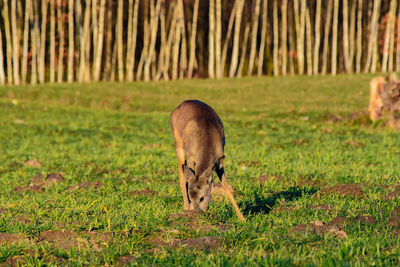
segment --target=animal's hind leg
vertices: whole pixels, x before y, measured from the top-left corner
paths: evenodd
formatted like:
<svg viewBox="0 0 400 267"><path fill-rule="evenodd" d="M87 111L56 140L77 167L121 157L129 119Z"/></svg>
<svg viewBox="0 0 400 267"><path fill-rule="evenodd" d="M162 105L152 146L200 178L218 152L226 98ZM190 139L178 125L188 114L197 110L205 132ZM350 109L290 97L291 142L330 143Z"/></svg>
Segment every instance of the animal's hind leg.
<svg viewBox="0 0 400 267"><path fill-rule="evenodd" d="M182 165L185 164L185 157L184 150L181 148L176 148L176 154L178 159L179 167L179 171L180 185L181 191L183 195L184 205L184 210L189 210L190 207L189 204L187 189L186 184L186 180L183 174Z"/></svg>
<svg viewBox="0 0 400 267"><path fill-rule="evenodd" d="M216 167L216 171L218 176L221 181L221 183L225 192L229 198L234 208L238 218L242 221L246 221L237 204L231 191L230 190L230 185L228 184L222 163L220 163L219 166Z"/></svg>

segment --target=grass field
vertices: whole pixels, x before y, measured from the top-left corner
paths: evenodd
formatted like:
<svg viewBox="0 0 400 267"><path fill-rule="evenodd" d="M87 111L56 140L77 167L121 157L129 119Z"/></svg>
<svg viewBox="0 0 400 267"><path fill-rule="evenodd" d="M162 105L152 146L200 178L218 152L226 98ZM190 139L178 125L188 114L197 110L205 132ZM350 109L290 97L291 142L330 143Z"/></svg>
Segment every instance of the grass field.
<svg viewBox="0 0 400 267"><path fill-rule="evenodd" d="M248 78L240 80L203 80L149 83L106 83L0 87L0 262L11 265L20 262L30 265L145 265L152 264L165 266L180 265L240 266L255 265L321 265L325 266L368 265L388 266L400 264L400 164L400 133L389 129L382 122L370 123L367 114L370 75L335 77ZM215 195L206 214L192 215L182 214L183 202L178 183L178 170L169 123L169 113L185 99L200 99L215 108L224 123L226 136L225 165L228 180L236 190L236 200L248 221L239 222L230 203L222 197Z"/></svg>

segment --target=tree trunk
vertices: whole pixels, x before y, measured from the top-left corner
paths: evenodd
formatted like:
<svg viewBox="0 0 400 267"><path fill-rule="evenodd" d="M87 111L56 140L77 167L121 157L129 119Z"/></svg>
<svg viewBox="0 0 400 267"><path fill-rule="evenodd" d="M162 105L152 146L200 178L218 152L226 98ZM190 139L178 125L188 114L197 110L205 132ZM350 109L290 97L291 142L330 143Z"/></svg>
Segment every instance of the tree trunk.
<svg viewBox="0 0 400 267"><path fill-rule="evenodd" d="M104 72L103 76L103 80L111 80L112 65L113 45L112 40L113 42L113 18L112 13L113 15L113 9L112 2L107 2L107 21L106 38L106 42L105 61Z"/></svg>
<svg viewBox="0 0 400 267"><path fill-rule="evenodd" d="M128 81L133 81L134 79L134 73L135 57L137 38L138 13L139 5L139 0L135 0L133 11L133 14L131 30L132 31L131 36L131 41L128 40L128 50L129 56L127 56L127 62L126 66L127 72L127 77ZM128 34L129 32L129 26L128 28Z"/></svg>
<svg viewBox="0 0 400 267"><path fill-rule="evenodd" d="M0 85L5 85L6 81L4 69L4 57L3 53L2 34L1 29L0 31L0 63Z"/></svg>
<svg viewBox="0 0 400 267"><path fill-rule="evenodd" d="M117 50L118 56L118 77L119 81L124 81L124 72L123 51L123 0L118 0L117 24L117 33L116 31L117 37L117 46L118 52Z"/></svg>
<svg viewBox="0 0 400 267"><path fill-rule="evenodd" d="M221 15L221 0L215 0L216 15L215 32L215 56L216 76L218 78L222 78L223 76L223 70L224 70L221 66Z"/></svg>
<svg viewBox="0 0 400 267"><path fill-rule="evenodd" d="M214 39L215 33L214 12L215 8L214 3L215 0L209 0L209 33L208 37L209 43L209 49L208 54L209 52L208 61L208 72L209 78L214 78L215 76L215 56L214 49L215 41Z"/></svg>
<svg viewBox="0 0 400 267"><path fill-rule="evenodd" d="M179 50L181 39L181 29L180 22L181 16L180 12L179 3L177 3L177 21L175 27L175 34L172 58L173 62L172 69L172 79L175 80L178 78L178 64L179 54Z"/></svg>
<svg viewBox="0 0 400 267"><path fill-rule="evenodd" d="M161 78L164 63L165 57L165 50L167 42L166 39L166 24L165 5L165 1L161 4L160 15L160 39L161 37L160 44L160 49L158 59L158 67L154 80L157 81Z"/></svg>
<svg viewBox="0 0 400 267"><path fill-rule="evenodd" d="M288 38L289 52L290 50L289 57L289 71L290 75L294 75L295 71L294 70L294 64L293 53L295 49L295 47L294 42L295 44L294 38L294 34L295 30L293 30L293 17L290 7L288 10L288 17L289 23L288 30L289 40Z"/></svg>
<svg viewBox="0 0 400 267"><path fill-rule="evenodd" d="M190 52L188 70L188 78L192 78L193 72L193 66L195 57L196 45L197 24L198 18L199 0L195 0L193 12L193 18L190 43ZM222 73L222 68L221 71Z"/></svg>
<svg viewBox="0 0 400 267"><path fill-rule="evenodd" d="M396 34L395 31L396 15L397 1L393 1L393 7L391 15L392 19L391 20L390 29L391 35L390 33L389 52L389 56L388 71L391 72L393 71L393 65L394 59L393 61L394 51L394 43Z"/></svg>
<svg viewBox="0 0 400 267"><path fill-rule="evenodd" d="M311 21L309 9L310 8L306 7L306 27L307 33L306 31L307 43L307 75L309 75L311 76L313 71L312 60L312 36Z"/></svg>
<svg viewBox="0 0 400 267"><path fill-rule="evenodd" d="M87 45L88 40L90 37L90 24L91 10L90 6L91 4L91 0L86 0L86 4L84 16L83 32L82 33L80 45L80 61L79 70L78 81L83 83L85 76L88 66L86 64L86 60L87 52L88 54L86 43Z"/></svg>
<svg viewBox="0 0 400 267"><path fill-rule="evenodd" d="M73 16L74 4L74 0L69 0L68 11L68 27L69 37L68 62L68 78L67 78L69 83L73 82L74 78L74 72L73 68L74 60L74 23Z"/></svg>
<svg viewBox="0 0 400 267"><path fill-rule="evenodd" d="M279 33L278 28L279 26L277 6L277 0L274 0L273 3L273 37L274 35L273 42L273 70L274 76L278 76L279 74L279 64L278 60L279 48Z"/></svg>
<svg viewBox="0 0 400 267"><path fill-rule="evenodd" d="M393 14L395 13L396 3L397 0L391 0L390 5L390 9L388 13L388 17L386 25L384 40L383 53L382 61L381 66L381 72L387 72L388 60L389 47L390 37L391 33L392 35L391 28L392 22L394 18Z"/></svg>
<svg viewBox="0 0 400 267"><path fill-rule="evenodd" d="M249 60L249 64L248 75L251 76L253 72L254 65L256 53L257 40L258 26L260 10L260 6L261 0L256 0L254 8L254 13L252 21L252 32L251 43Z"/></svg>
<svg viewBox="0 0 400 267"><path fill-rule="evenodd" d="M30 3L31 8L30 11L30 17L31 19L30 24L35 26L31 29L31 52L32 56L31 69L31 84L37 84L37 56L38 58L37 50L37 46L39 38L39 34L38 33L39 29L38 12L38 6L36 1L28 0Z"/></svg>
<svg viewBox="0 0 400 267"><path fill-rule="evenodd" d="M151 18L150 31L151 31L150 38L150 43L149 50L146 61L145 60L144 71L144 80L146 81L150 81L150 65L153 58L158 29L158 19L159 17L161 0L157 0L155 12L153 18Z"/></svg>
<svg viewBox="0 0 400 267"><path fill-rule="evenodd" d="M355 71L354 70L354 64L355 44L355 27L356 13L356 9L357 1L355 0L353 0L353 4L352 4L350 21L349 38L349 60L351 72Z"/></svg>
<svg viewBox="0 0 400 267"><path fill-rule="evenodd" d="M265 42L267 31L267 5L268 1L267 0L263 0L262 20L262 25L261 40L258 57L258 66L257 75L260 76L262 75L263 71L264 56L265 50Z"/></svg>
<svg viewBox="0 0 400 267"><path fill-rule="evenodd" d="M29 31L30 25L29 27L30 13L30 2L31 1L27 0L25 2L25 10L24 15L25 13L24 23L23 44L23 53L21 71L21 78L22 84L25 84L27 80L27 65L28 55L29 35ZM0 45L1 54L0 63L1 64L0 69L2 65L3 67L3 61L2 53L3 53L2 49L2 45Z"/></svg>
<svg viewBox="0 0 400 267"><path fill-rule="evenodd" d="M241 78L243 69L244 63L246 59L247 46L249 34L250 28L250 24L251 23L247 22L245 28L244 37L242 45L241 53L240 62L238 69L237 76L239 78Z"/></svg>
<svg viewBox="0 0 400 267"><path fill-rule="evenodd" d="M97 39L97 47L94 59L94 70L93 77L94 81L98 81L100 78L100 71L102 59L103 46L104 32L104 22L105 4L105 0L100 0L99 19L98 23L99 27Z"/></svg>
<svg viewBox="0 0 400 267"><path fill-rule="evenodd" d="M46 34L47 16L48 4L48 0L42 0L42 14L41 35L40 47L39 66L38 70L39 76L39 82L44 84L45 80L45 64L46 44Z"/></svg>
<svg viewBox="0 0 400 267"><path fill-rule="evenodd" d="M178 0L178 6L180 10L180 23L181 39L180 58L180 66L179 79L183 79L185 71L187 70L187 47L186 30L183 4L182 0Z"/></svg>
<svg viewBox="0 0 400 267"><path fill-rule="evenodd" d="M149 1L145 1L143 16L143 46L142 51L138 65L136 77L137 80L140 80L144 64L145 59L147 58L149 42L150 35L149 32L149 21L148 15L149 17L149 4L152 5L154 1L152 0L150 4Z"/></svg>
<svg viewBox="0 0 400 267"><path fill-rule="evenodd" d="M356 64L356 73L360 73L361 69L361 65L362 47L362 18L363 4L363 0L358 0L358 4L357 25L357 45Z"/></svg>
<svg viewBox="0 0 400 267"><path fill-rule="evenodd" d="M165 50L165 57L163 69L163 76L165 80L169 80L169 73L168 73L170 62L172 42L176 31L176 25L178 21L179 13L178 14L179 9L174 7L176 6L172 2L171 7L171 13L173 14L171 20L171 24L170 24L168 37L167 44Z"/></svg>
<svg viewBox="0 0 400 267"><path fill-rule="evenodd" d="M93 60L97 54L98 44L98 35L99 31L98 18L98 0L92 0L92 21L91 26L93 30L92 29L93 41ZM93 68L94 70L94 65Z"/></svg>
<svg viewBox="0 0 400 267"><path fill-rule="evenodd" d="M239 44L240 40L240 32L242 17L243 7L245 0L238 0L235 17L235 28L233 44L232 52L232 56L229 74L229 77L233 77L236 73L238 64Z"/></svg>
<svg viewBox="0 0 400 267"><path fill-rule="evenodd" d="M12 84L14 83L13 78L13 71L12 73L13 67L12 63L13 53L13 47L11 42L6 42L6 52L7 72L7 76L8 84ZM6 40L12 40L11 37L10 23L9 16L8 0L4 0L3 3L3 17L5 33Z"/></svg>
<svg viewBox="0 0 400 267"><path fill-rule="evenodd" d="M284 75L285 76L287 72L287 7L288 3L287 0L283 0L282 3L281 8L282 14L281 12L282 22L281 42L282 60L282 75Z"/></svg>
<svg viewBox="0 0 400 267"><path fill-rule="evenodd" d="M343 0L343 26L343 53L344 63L345 69L347 73L350 73L351 69L349 57L349 39L348 20L348 0ZM335 6L335 15L336 17L336 4ZM338 1L337 5L339 5ZM336 19L336 18L337 17L333 18Z"/></svg>
<svg viewBox="0 0 400 267"><path fill-rule="evenodd" d="M371 23L371 29L368 41L368 49L366 61L364 69L364 72L369 72L372 64L371 61L373 61L373 57L376 58L376 50L375 41L377 37L377 23L379 12L380 2L382 1L378 0L375 0L372 14Z"/></svg>
<svg viewBox="0 0 400 267"><path fill-rule="evenodd" d="M329 45L329 41L330 29L332 13L332 6L333 0L329 0L328 5L328 9L327 9L325 26L324 31L324 41L323 56L323 60L321 74L325 75L327 72L327 62Z"/></svg>
<svg viewBox="0 0 400 267"><path fill-rule="evenodd" d="M332 45L331 64L331 73L332 75L336 75L337 69L337 46L338 40L337 42L338 36L338 16L339 4L339 0L334 0L334 5L332 31Z"/></svg>
<svg viewBox="0 0 400 267"><path fill-rule="evenodd" d="M126 53L126 66L125 66L127 74L127 80L131 82L132 80L133 82L133 71L130 67L131 57L135 56L132 52L132 39L133 29L132 31L133 23L133 1L135 0L129 0L128 3L128 15L127 34L127 41L126 48L127 46Z"/></svg>
<svg viewBox="0 0 400 267"><path fill-rule="evenodd" d="M313 72L315 75L319 73L319 58L320 42L321 40L320 36L321 26L321 4L322 0L317 0L316 5L315 25L315 37L314 46L313 65Z"/></svg>
<svg viewBox="0 0 400 267"><path fill-rule="evenodd" d="M20 51L20 40L18 31L17 20L16 1L18 0L11 0L11 9L12 29L12 33L13 39L12 37L13 51L13 62L14 82L17 85L21 84L20 83L19 69Z"/></svg>
<svg viewBox="0 0 400 267"><path fill-rule="evenodd" d="M229 43L232 32L233 27L233 23L235 18L237 3L238 3L237 0L236 0L232 9L230 17L228 24L226 36L224 41L222 53L221 62L222 73L224 73L225 67L226 57Z"/></svg>
<svg viewBox="0 0 400 267"><path fill-rule="evenodd" d="M55 82L55 6L54 4L55 0L50 0L50 82L53 83Z"/></svg>
<svg viewBox="0 0 400 267"><path fill-rule="evenodd" d="M57 80L58 84L63 82L63 74L64 70L63 69L64 65L63 61L64 53L64 27L62 15L61 2L63 0L57 0L57 20L59 39L59 46L58 61Z"/></svg>

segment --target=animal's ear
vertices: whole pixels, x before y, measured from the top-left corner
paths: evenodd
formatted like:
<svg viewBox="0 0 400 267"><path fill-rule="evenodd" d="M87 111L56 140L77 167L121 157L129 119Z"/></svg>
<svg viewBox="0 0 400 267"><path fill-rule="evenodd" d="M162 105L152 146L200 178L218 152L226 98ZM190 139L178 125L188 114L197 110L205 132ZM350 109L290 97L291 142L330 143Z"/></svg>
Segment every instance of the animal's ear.
<svg viewBox="0 0 400 267"><path fill-rule="evenodd" d="M397 78L396 73L392 73L389 77L389 81L392 82L397 82Z"/></svg>
<svg viewBox="0 0 400 267"><path fill-rule="evenodd" d="M182 165L182 167L183 175L187 182L191 183L196 179L195 176L194 171L186 165L186 163Z"/></svg>
<svg viewBox="0 0 400 267"><path fill-rule="evenodd" d="M216 168L221 168L224 160L225 158L225 156L220 157L219 159L217 159L215 164Z"/></svg>
<svg viewBox="0 0 400 267"><path fill-rule="evenodd" d="M207 181L207 183L211 183L213 179L213 176L214 166L211 166L205 170L200 176L199 179L202 181Z"/></svg>

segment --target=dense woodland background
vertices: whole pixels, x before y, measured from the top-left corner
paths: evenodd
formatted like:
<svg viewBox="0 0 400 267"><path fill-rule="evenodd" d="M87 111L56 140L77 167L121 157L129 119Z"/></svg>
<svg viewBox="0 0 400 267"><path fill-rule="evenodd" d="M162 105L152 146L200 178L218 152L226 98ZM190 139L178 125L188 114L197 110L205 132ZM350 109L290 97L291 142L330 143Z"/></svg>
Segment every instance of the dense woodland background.
<svg viewBox="0 0 400 267"><path fill-rule="evenodd" d="M56 82L85 82L103 80L110 81L161 80L207 77L214 78L259 75L332 74L348 72L400 71L400 4L395 0L201 0L0 0L0 84L14 84Z"/></svg>

